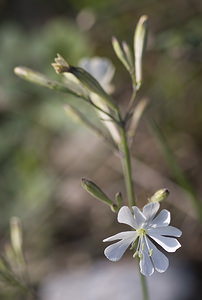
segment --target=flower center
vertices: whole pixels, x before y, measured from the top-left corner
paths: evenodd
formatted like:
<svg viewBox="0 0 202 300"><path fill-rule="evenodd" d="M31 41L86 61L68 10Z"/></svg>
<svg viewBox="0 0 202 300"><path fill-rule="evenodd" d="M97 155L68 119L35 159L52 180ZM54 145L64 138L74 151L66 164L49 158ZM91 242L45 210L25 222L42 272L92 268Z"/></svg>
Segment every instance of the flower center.
<svg viewBox="0 0 202 300"><path fill-rule="evenodd" d="M146 229L142 228L138 228L140 229L137 229L138 238L137 240L138 242L132 246L132 249L136 250L134 254L133 253L133 258L136 258L134 257L139 256L139 259L142 260L143 258L143 253L146 249L146 251L150 257L151 257L153 253L153 249L151 249L149 245L147 240L146 235L147 234ZM137 244L137 248L136 246Z"/></svg>
<svg viewBox="0 0 202 300"><path fill-rule="evenodd" d="M137 229L137 232L140 237L143 236L147 235L146 234L146 230L142 228L138 228L140 229Z"/></svg>
<svg viewBox="0 0 202 300"><path fill-rule="evenodd" d="M149 256L151 256L153 251L154 250L150 249L145 236L146 236L146 229L142 228L138 228L136 232L137 232L139 238L137 239L137 243L135 243L132 247L132 249L136 250L133 256L134 259L137 256L139 256L140 260L143 259L143 252L145 248L146 247L147 247L147 251L149 251Z"/></svg>

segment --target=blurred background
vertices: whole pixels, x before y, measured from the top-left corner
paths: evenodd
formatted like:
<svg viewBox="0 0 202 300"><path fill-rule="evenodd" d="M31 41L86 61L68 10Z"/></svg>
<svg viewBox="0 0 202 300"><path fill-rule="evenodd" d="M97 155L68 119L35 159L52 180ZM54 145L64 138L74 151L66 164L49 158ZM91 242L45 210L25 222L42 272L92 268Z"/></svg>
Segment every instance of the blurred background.
<svg viewBox="0 0 202 300"><path fill-rule="evenodd" d="M80 182L83 176L92 179L113 199L116 192L120 191L125 195L119 160L103 142L87 129L72 122L66 115L63 108L65 102L80 106L90 119L95 119L95 113L75 98L28 83L16 77L13 72L14 66L23 65L39 71L53 78L58 78L51 65L57 53L63 55L71 64L76 65L82 57L102 56L110 58L116 68L115 76L113 82L115 86L114 97L124 112L131 92L130 78L112 50L111 37L115 36L120 40L126 40L132 47L134 30L140 16L146 13L149 17L149 29L148 42L143 65L144 83L136 101L148 96L150 103L139 125L132 149L134 156L134 182L138 205L142 207L156 190L165 187L172 193L162 206L172 211L172 225L179 227L184 232L181 240L182 248L172 255L171 266L165 275L155 275L149 280L149 286L153 299L167 300L172 299L179 300L200 299L199 289L202 265L201 254L202 247L201 222L198 209L201 204L202 188L201 156L202 144L202 2L198 0L141 0L76 0L46 1L28 0L0 0L0 216L0 248L2 255L9 240L9 218L16 215L21 218L24 230L24 246L29 268L30 277L38 292L40 299L47 300L80 299L101 300L110 298L123 300L141 299L139 281L136 263L132 264L129 250L123 261L114 265L103 258L104 245L101 240L127 227L117 224L115 215L103 204L95 200L82 190ZM0 285L0 299L25 299L17 290ZM159 128L151 125L154 119Z"/></svg>

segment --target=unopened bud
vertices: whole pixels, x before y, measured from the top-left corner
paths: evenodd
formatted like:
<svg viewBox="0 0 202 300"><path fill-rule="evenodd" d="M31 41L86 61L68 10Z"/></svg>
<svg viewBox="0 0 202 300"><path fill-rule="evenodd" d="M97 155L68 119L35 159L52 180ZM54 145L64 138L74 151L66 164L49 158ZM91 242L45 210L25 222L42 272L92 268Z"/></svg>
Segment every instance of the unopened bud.
<svg viewBox="0 0 202 300"><path fill-rule="evenodd" d="M86 191L99 200L103 201L112 207L114 205L113 203L101 189L93 182L87 179L83 178L82 179L82 186Z"/></svg>
<svg viewBox="0 0 202 300"><path fill-rule="evenodd" d="M141 86L142 78L142 58L144 50L146 44L146 40L148 23L148 17L145 15L143 15L139 20L138 24L137 24L134 36L134 43L135 63L135 67L137 90Z"/></svg>
<svg viewBox="0 0 202 300"><path fill-rule="evenodd" d="M55 63L50 64L54 67L54 68L56 72L57 73L59 74L65 72L69 72L70 65L69 67L69 65L60 54L57 54L57 57L55 59Z"/></svg>
<svg viewBox="0 0 202 300"><path fill-rule="evenodd" d="M12 217L10 221L10 231L11 245L13 249L13 250L16 255L21 257L22 253L22 246L23 242L22 233L22 229L20 219L16 217Z"/></svg>
<svg viewBox="0 0 202 300"><path fill-rule="evenodd" d="M112 212L117 213L119 209L119 208L116 204L112 204L110 207L112 211Z"/></svg>
<svg viewBox="0 0 202 300"><path fill-rule="evenodd" d="M166 199L169 195L169 190L165 188L163 189L161 189L154 193L152 197L147 200L150 202L160 202Z"/></svg>
<svg viewBox="0 0 202 300"><path fill-rule="evenodd" d="M118 192L117 194L116 192L115 199L118 205L118 209L119 208L123 205L122 204L123 201L121 192Z"/></svg>
<svg viewBox="0 0 202 300"><path fill-rule="evenodd" d="M96 79L89 73L83 69L79 67L75 67L68 64L60 54L59 53L55 59L55 63L51 63L57 73L65 73L65 72L73 74L80 82L92 92L100 96L111 108L116 109L118 108L110 97L104 90Z"/></svg>
<svg viewBox="0 0 202 300"><path fill-rule="evenodd" d="M132 72L134 67L134 61L131 49L130 48L126 41L123 41L122 44L123 50L129 64L130 68L130 72Z"/></svg>
<svg viewBox="0 0 202 300"><path fill-rule="evenodd" d="M124 48L123 50L119 43L117 39L114 37L112 37L112 44L114 51L119 59L130 73L131 69L130 62L128 61L127 54L126 55ZM126 47L126 46L127 45L123 46Z"/></svg>
<svg viewBox="0 0 202 300"><path fill-rule="evenodd" d="M69 93L80 97L82 96L82 92L81 89L79 89L78 85L70 83L64 84L51 79L40 73L36 71L26 67L22 67L20 66L14 68L14 73L18 76L23 79L31 82L35 84L40 85L47 88L59 91L65 93Z"/></svg>

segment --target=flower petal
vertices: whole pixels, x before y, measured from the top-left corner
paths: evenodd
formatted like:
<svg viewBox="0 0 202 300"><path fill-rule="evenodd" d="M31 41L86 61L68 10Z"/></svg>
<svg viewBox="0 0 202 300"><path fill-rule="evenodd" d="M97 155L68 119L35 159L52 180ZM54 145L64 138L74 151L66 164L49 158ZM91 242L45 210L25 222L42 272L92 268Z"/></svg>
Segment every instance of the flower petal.
<svg viewBox="0 0 202 300"><path fill-rule="evenodd" d="M143 214L138 207L134 206L132 208L134 212L135 217L135 221L136 221L138 227L136 228L140 228L143 224L144 222L145 224L146 218Z"/></svg>
<svg viewBox="0 0 202 300"><path fill-rule="evenodd" d="M138 235L135 231L128 231L124 232L121 232L105 239L102 241L105 242L112 241L120 239L134 239L134 241L135 241Z"/></svg>
<svg viewBox="0 0 202 300"><path fill-rule="evenodd" d="M158 227L156 228L151 227L147 229L147 231L148 235L153 234L164 235L169 236L180 237L182 234L181 230L178 229L178 228L171 226L166 226L162 227Z"/></svg>
<svg viewBox="0 0 202 300"><path fill-rule="evenodd" d="M169 261L167 257L160 251L159 250L149 239L150 238L146 238L149 246L150 250L153 250L151 257L153 264L156 270L157 271L161 273L165 272L167 269L169 265Z"/></svg>
<svg viewBox="0 0 202 300"><path fill-rule="evenodd" d="M129 239L124 239L109 246L104 250L104 253L105 255L109 260L114 262L120 260L120 259L125 252L126 250L134 240L134 238L127 238Z"/></svg>
<svg viewBox="0 0 202 300"><path fill-rule="evenodd" d="M157 212L160 206L161 205L157 202L152 202L148 204L143 207L143 213L144 215L148 221L153 219Z"/></svg>
<svg viewBox="0 0 202 300"><path fill-rule="evenodd" d="M181 245L177 240L177 239L169 237L164 237L160 235L156 234L147 234L154 240L163 248L168 252L175 252L179 247L180 249Z"/></svg>
<svg viewBox="0 0 202 300"><path fill-rule="evenodd" d="M123 223L128 225L136 229L138 228L137 223L133 215L132 214L132 213L128 206L124 206L119 210L117 219L119 223Z"/></svg>
<svg viewBox="0 0 202 300"><path fill-rule="evenodd" d="M149 255L148 250L146 246L146 244L143 251L142 250L142 254L143 256L141 260L140 258L140 270L143 275L147 276L151 276L153 274L154 270L154 268L152 264L151 259Z"/></svg>
<svg viewBox="0 0 202 300"><path fill-rule="evenodd" d="M170 223L170 212L168 210L164 209L157 215L159 216L155 217L151 223L152 228L153 227L157 227L168 226Z"/></svg>

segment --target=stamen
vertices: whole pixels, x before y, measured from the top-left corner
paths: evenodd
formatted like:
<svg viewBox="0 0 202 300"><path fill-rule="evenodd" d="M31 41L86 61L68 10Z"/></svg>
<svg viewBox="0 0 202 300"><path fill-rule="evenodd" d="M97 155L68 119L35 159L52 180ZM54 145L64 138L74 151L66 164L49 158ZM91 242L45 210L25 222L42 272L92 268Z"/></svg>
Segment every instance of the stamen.
<svg viewBox="0 0 202 300"><path fill-rule="evenodd" d="M144 237L146 244L149 254L150 258L151 257L153 253L153 249L150 249L148 242L146 237Z"/></svg>
<svg viewBox="0 0 202 300"><path fill-rule="evenodd" d="M141 242L140 241L140 236L138 240L137 251L139 252Z"/></svg>
<svg viewBox="0 0 202 300"><path fill-rule="evenodd" d="M137 251L133 254L133 258L137 257L138 253L138 251Z"/></svg>
<svg viewBox="0 0 202 300"><path fill-rule="evenodd" d="M144 259L143 258L143 254L141 252L139 255L140 260Z"/></svg>

